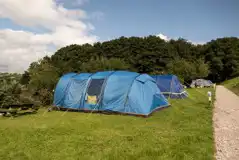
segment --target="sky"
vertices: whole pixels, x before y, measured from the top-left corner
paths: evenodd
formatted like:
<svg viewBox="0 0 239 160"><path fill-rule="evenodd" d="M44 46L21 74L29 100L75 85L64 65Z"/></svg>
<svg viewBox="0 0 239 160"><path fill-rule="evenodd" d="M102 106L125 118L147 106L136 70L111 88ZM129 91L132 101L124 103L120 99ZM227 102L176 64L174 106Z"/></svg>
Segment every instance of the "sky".
<svg viewBox="0 0 239 160"><path fill-rule="evenodd" d="M81 44L88 43L92 44L98 41L105 41L117 38L121 36L141 36L156 35L166 40L180 38L184 38L196 44L201 44L220 37L239 37L239 0L142 0L38 0L0 0L0 72L16 72L21 73L28 68L30 63L39 59L47 55L52 55L58 49L70 44Z"/></svg>

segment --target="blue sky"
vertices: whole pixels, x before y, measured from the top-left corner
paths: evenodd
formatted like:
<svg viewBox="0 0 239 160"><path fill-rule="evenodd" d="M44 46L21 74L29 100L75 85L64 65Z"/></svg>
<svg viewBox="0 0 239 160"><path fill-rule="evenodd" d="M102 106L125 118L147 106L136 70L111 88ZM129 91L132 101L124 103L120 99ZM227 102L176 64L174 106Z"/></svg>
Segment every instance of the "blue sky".
<svg viewBox="0 0 239 160"><path fill-rule="evenodd" d="M239 37L239 0L83 0L82 6L72 2L76 0L57 0L63 2L64 2L64 7L71 9L77 9L79 8L85 10L90 15L98 15L98 17L92 18L90 21L95 28L91 33L98 36L102 41L123 36L146 36L151 34L154 35L161 33L171 38L175 38L182 37L189 40L197 42L205 42L219 37L230 36L234 36ZM45 30L41 28L32 28L19 25L6 18L0 19L0 28L11 28L17 30L26 30L38 33L43 33Z"/></svg>
<svg viewBox="0 0 239 160"><path fill-rule="evenodd" d="M38 0L17 0L19 1L0 0L0 71L11 72L21 72L28 68L29 64L47 55L52 55L58 49L67 45L76 44L93 43L99 41L104 41L120 37L157 35L161 34L170 39L184 38L194 43L204 43L217 38L228 36L239 37L239 0Z"/></svg>
<svg viewBox="0 0 239 160"><path fill-rule="evenodd" d="M104 13L104 17L99 21L91 21L95 27L94 35L95 34L104 40L110 37L129 36L145 36L151 34L156 34L161 33L169 37L182 37L194 41L204 42L205 41L209 41L218 37L231 36L235 36L239 37L239 0L92 0L84 5L83 4L83 9L89 12L100 11Z"/></svg>

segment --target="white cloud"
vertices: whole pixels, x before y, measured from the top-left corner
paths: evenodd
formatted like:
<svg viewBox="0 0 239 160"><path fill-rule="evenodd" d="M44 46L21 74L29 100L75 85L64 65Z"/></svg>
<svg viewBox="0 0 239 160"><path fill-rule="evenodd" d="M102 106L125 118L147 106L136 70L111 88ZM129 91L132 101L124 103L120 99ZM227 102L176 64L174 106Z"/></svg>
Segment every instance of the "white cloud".
<svg viewBox="0 0 239 160"><path fill-rule="evenodd" d="M73 6L80 6L84 4L89 2L89 0L56 0L57 3L67 3Z"/></svg>
<svg viewBox="0 0 239 160"><path fill-rule="evenodd" d="M157 34L156 36L161 38L162 39L166 41L175 40L179 39L177 38L181 38L183 37L171 38L161 33ZM189 40L186 41L195 45L202 45L206 43L207 42L197 42Z"/></svg>
<svg viewBox="0 0 239 160"><path fill-rule="evenodd" d="M187 41L190 42L195 45L203 45L207 43L205 42L198 42L190 41L191 40Z"/></svg>
<svg viewBox="0 0 239 160"><path fill-rule="evenodd" d="M169 38L161 33L159 34L156 35L156 36L166 41L171 40Z"/></svg>
<svg viewBox="0 0 239 160"><path fill-rule="evenodd" d="M17 72L21 72L27 68L31 62L43 57L47 54L47 44L34 38L37 36L32 33L23 31L15 31L8 29L4 29L6 30L0 30L0 60L0 64L3 66L0 71Z"/></svg>
<svg viewBox="0 0 239 160"><path fill-rule="evenodd" d="M42 0L38 1L28 0L23 0L19 1L15 0L0 0L0 18L7 18L20 25L31 28L38 28L40 27L45 29L49 32L38 34L26 31L18 31L10 29L0 29L0 65L5 67L0 67L0 71L2 70L10 72L21 72L26 69L27 69L30 63L48 54L53 54L49 52L48 45L52 44L59 48L63 46L71 44L75 44L92 43L98 40L98 36L90 35L89 31L95 28L92 24L84 22L87 18L86 12L80 9L68 10L70 9L64 8L62 4L57 4L56 1L50 0ZM77 2L85 2L83 0Z"/></svg>

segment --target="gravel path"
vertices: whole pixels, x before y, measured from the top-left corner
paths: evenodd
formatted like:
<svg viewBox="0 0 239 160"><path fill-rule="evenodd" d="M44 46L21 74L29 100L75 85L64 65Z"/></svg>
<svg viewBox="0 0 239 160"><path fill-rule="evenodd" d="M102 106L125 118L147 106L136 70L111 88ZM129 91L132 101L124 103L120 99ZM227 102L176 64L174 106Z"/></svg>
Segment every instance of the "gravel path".
<svg viewBox="0 0 239 160"><path fill-rule="evenodd" d="M239 160L239 97L224 87L222 86L217 86L216 91L216 99L213 117L214 125L214 130L216 149L216 159L219 160Z"/></svg>

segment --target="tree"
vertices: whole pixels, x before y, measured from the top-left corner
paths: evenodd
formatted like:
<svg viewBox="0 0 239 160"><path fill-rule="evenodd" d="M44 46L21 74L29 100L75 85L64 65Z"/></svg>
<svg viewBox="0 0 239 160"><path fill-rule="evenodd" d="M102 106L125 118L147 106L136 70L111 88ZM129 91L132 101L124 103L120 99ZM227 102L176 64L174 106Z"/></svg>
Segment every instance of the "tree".
<svg viewBox="0 0 239 160"><path fill-rule="evenodd" d="M184 59L179 59L171 61L167 66L167 69L168 73L177 75L181 81L187 84L189 84L191 80L195 79L196 78L204 78L208 76L209 72L209 68L208 64L204 63L205 62L201 59L198 60L193 62L194 61L188 61Z"/></svg>
<svg viewBox="0 0 239 160"><path fill-rule="evenodd" d="M239 76L239 39L235 37L224 37L226 38L221 38L214 40L213 40L205 45L204 48L205 60L210 63L210 69L211 71L209 75L209 78L215 81L216 81L220 82L226 80L224 79L232 78L238 76Z"/></svg>
<svg viewBox="0 0 239 160"><path fill-rule="evenodd" d="M19 95L21 94L21 85L19 83L20 79L20 75L18 74L13 74L3 73L5 74L0 74L0 105L4 104L5 105L15 104L20 103Z"/></svg>
<svg viewBox="0 0 239 160"><path fill-rule="evenodd" d="M30 77L29 72L25 71L20 80L20 83L23 85L28 85L30 80Z"/></svg>
<svg viewBox="0 0 239 160"><path fill-rule="evenodd" d="M36 100L40 100L42 103L42 104L46 105L50 104L51 101L52 103L53 93L53 89L55 88L56 84L59 79L60 76L57 68L51 65L47 59L43 59L39 61L38 60L37 64L32 65L32 67L30 67L28 71L30 76L30 79L28 87L29 90L34 96Z"/></svg>
<svg viewBox="0 0 239 160"><path fill-rule="evenodd" d="M51 90L55 87L56 83L60 76L58 72L58 69L50 64L48 61L44 60L39 60L38 64L36 66L38 67L30 67L28 71L30 76L29 86L32 88L38 89L41 88L46 88L50 90Z"/></svg>
<svg viewBox="0 0 239 160"><path fill-rule="evenodd" d="M167 71L168 73L177 75L181 81L186 83L193 79L196 75L196 69L193 64L192 62L187 61L183 59L178 59L180 60L172 60L167 66Z"/></svg>
<svg viewBox="0 0 239 160"><path fill-rule="evenodd" d="M122 60L118 58L113 58L107 59L103 57L95 57L97 58L92 58L89 62L83 63L81 66L81 71L86 72L93 72L109 70L128 70L130 69L130 65L126 63Z"/></svg>
<svg viewBox="0 0 239 160"><path fill-rule="evenodd" d="M196 77L194 78L204 78L208 76L210 72L209 68L209 64L204 62L204 61L203 59L199 59L194 62L194 66L196 69Z"/></svg>

